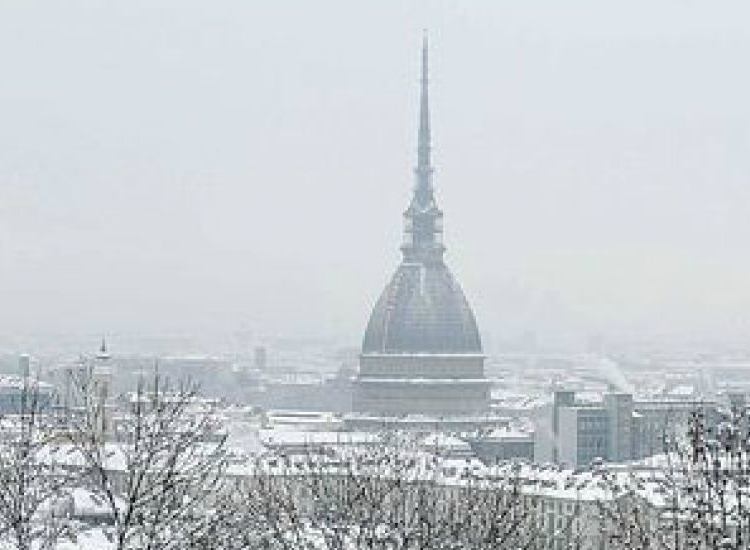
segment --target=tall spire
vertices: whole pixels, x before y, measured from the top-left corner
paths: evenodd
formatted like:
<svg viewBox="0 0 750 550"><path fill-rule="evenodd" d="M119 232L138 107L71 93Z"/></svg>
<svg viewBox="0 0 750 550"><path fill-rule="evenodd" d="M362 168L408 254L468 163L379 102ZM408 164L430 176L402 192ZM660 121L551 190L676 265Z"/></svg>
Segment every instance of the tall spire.
<svg viewBox="0 0 750 550"><path fill-rule="evenodd" d="M422 59L421 82L420 109L419 129L418 138L418 158L417 171L419 178L418 185L430 186L431 182L429 176L432 170L430 159L431 140L430 129L429 99L428 92L428 40L426 31L425 30L423 36Z"/></svg>
<svg viewBox="0 0 750 550"><path fill-rule="evenodd" d="M97 358L101 360L109 359L110 358L110 354L109 354L105 337L103 335L101 342L99 350L97 354Z"/></svg>
<svg viewBox="0 0 750 550"><path fill-rule="evenodd" d="M417 153L417 165L415 169L415 181L414 193L409 207L405 213L404 240L401 248L406 262L441 263L444 249L442 242L442 213L436 205L432 183L431 146L430 117L428 95L428 41L426 31L423 36L418 140Z"/></svg>

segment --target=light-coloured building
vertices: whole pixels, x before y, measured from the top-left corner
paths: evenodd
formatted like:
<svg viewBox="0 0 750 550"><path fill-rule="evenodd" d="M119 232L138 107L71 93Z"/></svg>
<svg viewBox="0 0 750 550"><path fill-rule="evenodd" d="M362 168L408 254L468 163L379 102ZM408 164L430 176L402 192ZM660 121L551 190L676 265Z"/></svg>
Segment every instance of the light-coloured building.
<svg viewBox="0 0 750 550"><path fill-rule="evenodd" d="M609 422L607 410L601 407L589 405L575 405L563 407L559 410L559 453L557 462L568 466L588 465L599 459L603 460L607 459Z"/></svg>
<svg viewBox="0 0 750 550"><path fill-rule="evenodd" d="M708 427L715 425L718 419L718 411L716 403L691 399L687 400L672 399L635 401L632 394L611 392L604 395L602 400L594 403L578 401L574 391L555 391L552 405L542 409L535 421L535 460L542 462L552 462L574 467L587 466L599 460L614 462L620 462L637 459L664 452L666 440L685 429L692 414L702 414Z"/></svg>

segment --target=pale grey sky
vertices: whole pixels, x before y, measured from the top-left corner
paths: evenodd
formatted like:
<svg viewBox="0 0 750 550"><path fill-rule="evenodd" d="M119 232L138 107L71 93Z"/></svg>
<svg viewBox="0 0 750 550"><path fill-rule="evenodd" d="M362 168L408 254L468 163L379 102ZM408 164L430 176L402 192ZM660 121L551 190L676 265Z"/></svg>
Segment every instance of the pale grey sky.
<svg viewBox="0 0 750 550"><path fill-rule="evenodd" d="M408 201L415 150L421 29L430 30L434 151L438 200L445 212L447 259L473 304L489 345L531 329L549 338L585 337L589 333L730 335L750 339L750 4L744 1L487 0L471 2L174 0L84 1L3 0L0 13L0 333L234 330L243 326L262 334L326 335L357 344L371 306L399 260L400 216Z"/></svg>

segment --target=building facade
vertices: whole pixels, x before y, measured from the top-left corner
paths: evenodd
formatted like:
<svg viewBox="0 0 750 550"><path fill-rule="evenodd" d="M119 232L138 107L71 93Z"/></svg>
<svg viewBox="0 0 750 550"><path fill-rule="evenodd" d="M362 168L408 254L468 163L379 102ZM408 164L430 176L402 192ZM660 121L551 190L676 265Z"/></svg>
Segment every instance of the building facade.
<svg viewBox="0 0 750 550"><path fill-rule="evenodd" d="M559 410L559 429L558 462L574 466L592 464L595 460L607 458L608 445L609 417L606 409L600 407L584 405L565 406Z"/></svg>
<svg viewBox="0 0 750 550"><path fill-rule="evenodd" d="M664 452L666 442L676 434L684 434L692 414L699 413L703 415L707 426L717 426L719 419L717 403L695 400L652 400L634 401L632 394L615 392L605 394L602 401L597 403L584 403L577 401L573 391L555 391L551 407L544 408L535 422L535 460L542 462L553 462L574 467L590 465L598 460L620 462L639 459Z"/></svg>

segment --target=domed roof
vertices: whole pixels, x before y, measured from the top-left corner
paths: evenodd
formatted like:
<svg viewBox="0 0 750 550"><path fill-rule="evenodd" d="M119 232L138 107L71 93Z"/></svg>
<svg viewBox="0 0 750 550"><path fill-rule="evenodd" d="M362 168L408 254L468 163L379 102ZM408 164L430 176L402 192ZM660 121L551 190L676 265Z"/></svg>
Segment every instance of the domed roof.
<svg viewBox="0 0 750 550"><path fill-rule="evenodd" d="M427 68L427 42L425 36L422 52L422 70L416 176L413 196L404 216L404 237L401 248L403 260L374 307L366 329L362 349L363 354L482 354L481 343L475 318L462 290L443 262L443 244L442 211L437 207L432 180Z"/></svg>
<svg viewBox="0 0 750 550"><path fill-rule="evenodd" d="M482 353L481 340L474 315L461 288L443 262L436 264L402 263L379 298L371 314L364 337L362 352L391 354L414 353L457 354Z"/></svg>

